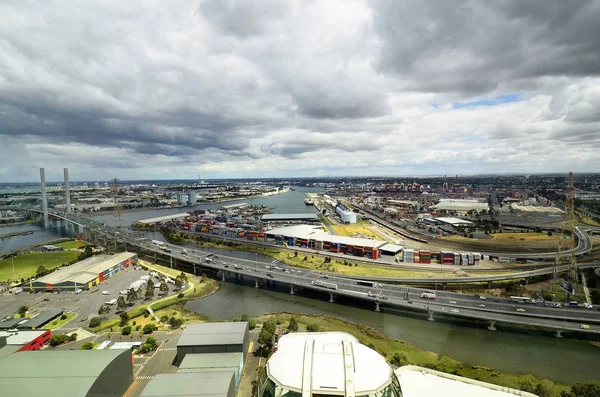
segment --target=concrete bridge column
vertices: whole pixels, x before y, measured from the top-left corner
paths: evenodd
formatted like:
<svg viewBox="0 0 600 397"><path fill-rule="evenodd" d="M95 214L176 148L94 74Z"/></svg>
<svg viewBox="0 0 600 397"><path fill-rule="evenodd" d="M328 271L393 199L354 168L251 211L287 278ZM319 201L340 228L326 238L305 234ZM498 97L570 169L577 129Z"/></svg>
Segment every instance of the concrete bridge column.
<svg viewBox="0 0 600 397"><path fill-rule="evenodd" d="M492 287L492 281L488 281L488 289L491 289Z"/></svg>
<svg viewBox="0 0 600 397"><path fill-rule="evenodd" d="M435 322L434 316L434 312L432 311L428 311L429 315L428 320L433 322L434 320Z"/></svg>
<svg viewBox="0 0 600 397"><path fill-rule="evenodd" d="M292 285L290 285L290 295L294 295L294 286Z"/></svg>
<svg viewBox="0 0 600 397"><path fill-rule="evenodd" d="M562 334L561 336L562 331L558 329L557 328L555 335L558 338L562 338Z"/></svg>
<svg viewBox="0 0 600 397"><path fill-rule="evenodd" d="M329 301L330 303L334 303L334 295L331 291L330 293L330 297Z"/></svg>
<svg viewBox="0 0 600 397"><path fill-rule="evenodd" d="M525 280L525 284L528 285L529 283L529 278L528 276Z"/></svg>
<svg viewBox="0 0 600 397"><path fill-rule="evenodd" d="M173 257L169 256L170 266L172 269L173 267Z"/></svg>
<svg viewBox="0 0 600 397"><path fill-rule="evenodd" d="M127 252L127 244L125 241L123 242L125 251Z"/></svg>
<svg viewBox="0 0 600 397"><path fill-rule="evenodd" d="M259 286L259 282L258 278L255 278L255 288L259 288L260 284Z"/></svg>
<svg viewBox="0 0 600 397"><path fill-rule="evenodd" d="M375 302L375 310L376 312L380 312L380 309L379 302Z"/></svg>
<svg viewBox="0 0 600 397"><path fill-rule="evenodd" d="M490 325L489 323L488 329L492 331L496 331L495 325L496 321L490 320Z"/></svg>
<svg viewBox="0 0 600 397"><path fill-rule="evenodd" d="M447 283L442 283L442 289L445 290L446 290L447 286Z"/></svg>
<svg viewBox="0 0 600 397"><path fill-rule="evenodd" d="M225 273L226 272L222 271L222 280L220 281L225 282L226 281L225 277Z"/></svg>

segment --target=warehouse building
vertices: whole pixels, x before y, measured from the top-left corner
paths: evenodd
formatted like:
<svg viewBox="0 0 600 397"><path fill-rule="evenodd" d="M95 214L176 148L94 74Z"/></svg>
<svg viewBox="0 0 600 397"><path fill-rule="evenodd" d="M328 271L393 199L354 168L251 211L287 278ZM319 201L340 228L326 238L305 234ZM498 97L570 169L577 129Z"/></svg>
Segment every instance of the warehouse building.
<svg viewBox="0 0 600 397"><path fill-rule="evenodd" d="M235 389L237 390L243 371L244 361L244 357L243 353L208 353L206 354L187 354L181 363L180 362L178 373L207 373L229 371L234 371Z"/></svg>
<svg viewBox="0 0 600 397"><path fill-rule="evenodd" d="M318 214L314 213L298 213L294 214L286 213L280 214L266 214L261 217L262 222L301 222L306 223L319 222Z"/></svg>
<svg viewBox="0 0 600 397"><path fill-rule="evenodd" d="M169 221L178 219L182 219L190 216L190 214L188 213L177 213L179 214L174 214L158 217L141 220L136 221L136 223L149 224L154 224Z"/></svg>
<svg viewBox="0 0 600 397"><path fill-rule="evenodd" d="M281 243L287 246L295 246L308 248L336 253L342 253L374 259L378 259L380 255L379 248L388 243L384 241L379 240L332 235L325 232L317 226L305 225L297 225L286 227L272 229L266 232L267 238L274 239L276 243Z"/></svg>
<svg viewBox="0 0 600 397"><path fill-rule="evenodd" d="M222 371L224 372L200 373L179 373L161 374L157 375L149 382L141 393L141 397L180 397L184 396L189 397L236 397L236 393L235 386L234 371Z"/></svg>
<svg viewBox="0 0 600 397"><path fill-rule="evenodd" d="M203 323L191 324L186 327L179 339L177 346L177 362L181 363L187 354L206 353L242 353L245 361L249 340L249 333L248 322L233 322L231 323Z"/></svg>
<svg viewBox="0 0 600 397"><path fill-rule="evenodd" d="M41 312L34 317L26 319L28 321L21 322L17 324L16 328L20 330L33 330L41 328L55 319L59 317L63 314L63 309L52 309L45 311Z"/></svg>
<svg viewBox="0 0 600 397"><path fill-rule="evenodd" d="M6 341L6 345L17 346L18 348L16 351L38 350L48 342L51 337L51 330L28 331L16 330L12 330L10 331L0 331L0 338L4 337Z"/></svg>
<svg viewBox="0 0 600 397"><path fill-rule="evenodd" d="M461 214L465 214L472 210L479 213L483 210L489 210L489 205L485 202L481 202L477 200L469 199L441 199L439 203L431 207L433 209L436 211L446 210L447 211L455 211Z"/></svg>
<svg viewBox="0 0 600 397"><path fill-rule="evenodd" d="M93 350L89 351L77 350L69 351L25 351L6 355L0 359L0 388L2 396L34 396L55 397L72 396L81 397L122 396L129 388L133 380L133 362L130 350Z"/></svg>
<svg viewBox="0 0 600 397"><path fill-rule="evenodd" d="M31 291L52 291L84 289L89 289L99 284L106 279L111 277L116 273L136 263L138 258L136 254L127 252L123 252L112 256L106 256L102 255L94 256L70 266L61 268L54 272L47 275L31 281L29 286Z"/></svg>

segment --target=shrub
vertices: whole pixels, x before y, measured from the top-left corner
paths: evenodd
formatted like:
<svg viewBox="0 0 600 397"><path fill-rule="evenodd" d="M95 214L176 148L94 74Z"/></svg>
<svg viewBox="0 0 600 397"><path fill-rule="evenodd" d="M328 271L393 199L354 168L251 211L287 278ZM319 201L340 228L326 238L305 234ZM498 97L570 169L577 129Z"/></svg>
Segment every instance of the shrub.
<svg viewBox="0 0 600 397"><path fill-rule="evenodd" d="M290 331L294 332L298 330L298 326L296 321L294 317L292 317L289 322L288 329Z"/></svg>
<svg viewBox="0 0 600 397"><path fill-rule="evenodd" d="M183 299L184 298L184 294L180 292L177 296L179 299Z"/></svg>
<svg viewBox="0 0 600 397"><path fill-rule="evenodd" d="M254 319L249 319L248 322L250 331L251 330L252 330L256 328L256 320Z"/></svg>
<svg viewBox="0 0 600 397"><path fill-rule="evenodd" d="M68 339L67 335L63 335L65 334L61 335L54 335L49 341L50 346L54 346L53 347L63 344L68 341Z"/></svg>
<svg viewBox="0 0 600 397"><path fill-rule="evenodd" d="M127 326L122 329L122 335L126 335L124 336L131 334L132 328L131 326Z"/></svg>
<svg viewBox="0 0 600 397"><path fill-rule="evenodd" d="M100 326L101 322L101 319L99 317L95 317L91 319L89 325L90 328L94 328Z"/></svg>
<svg viewBox="0 0 600 397"><path fill-rule="evenodd" d="M62 314L60 318L62 320L66 320L67 319L67 315L66 314Z"/></svg>
<svg viewBox="0 0 600 397"><path fill-rule="evenodd" d="M319 324L313 323L314 324L309 324L307 327L307 331L310 332L319 332L320 328Z"/></svg>
<svg viewBox="0 0 600 397"><path fill-rule="evenodd" d="M169 321L169 317L167 315L163 315L162 317L161 315L160 322L165 323Z"/></svg>
<svg viewBox="0 0 600 397"><path fill-rule="evenodd" d="M80 350L92 350L94 346L95 345L91 342L86 342L81 346Z"/></svg>
<svg viewBox="0 0 600 397"><path fill-rule="evenodd" d="M143 327L143 333L146 334L150 334L156 330L156 325L152 324L148 324Z"/></svg>
<svg viewBox="0 0 600 397"><path fill-rule="evenodd" d="M72 334L68 336L68 340L69 342L74 341L78 340L77 339L78 334L76 333L72 333Z"/></svg>
<svg viewBox="0 0 600 397"><path fill-rule="evenodd" d="M395 353L390 361L392 365L400 367L404 365L408 364L408 358L405 352L401 352L399 353Z"/></svg>

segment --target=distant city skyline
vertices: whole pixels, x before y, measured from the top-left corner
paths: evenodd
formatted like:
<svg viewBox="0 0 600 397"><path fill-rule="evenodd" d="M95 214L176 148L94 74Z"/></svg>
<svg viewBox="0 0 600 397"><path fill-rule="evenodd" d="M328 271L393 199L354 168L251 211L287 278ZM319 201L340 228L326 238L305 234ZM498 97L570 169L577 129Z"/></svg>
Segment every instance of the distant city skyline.
<svg viewBox="0 0 600 397"><path fill-rule="evenodd" d="M466 1L301 1L249 0L243 1L175 0L167 4L134 0L114 3L2 2L0 8L0 182L39 181L39 167L46 168L48 182L61 180L62 167L69 167L73 180L104 181L117 177L122 180L195 179L248 178L290 178L314 176L368 176L600 172L600 28L600 1L512 0L495 3Z"/></svg>

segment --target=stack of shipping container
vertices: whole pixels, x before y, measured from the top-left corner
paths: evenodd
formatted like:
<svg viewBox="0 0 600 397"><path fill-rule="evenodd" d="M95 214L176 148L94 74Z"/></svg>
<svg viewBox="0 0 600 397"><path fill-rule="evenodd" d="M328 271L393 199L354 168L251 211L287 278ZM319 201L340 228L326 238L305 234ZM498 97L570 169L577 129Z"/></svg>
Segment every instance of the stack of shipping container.
<svg viewBox="0 0 600 397"><path fill-rule="evenodd" d="M413 263L414 261L414 250L412 249L405 249L403 253L403 261L409 263Z"/></svg>
<svg viewBox="0 0 600 397"><path fill-rule="evenodd" d="M421 250L419 251L420 263L428 264L431 263L431 252L428 250Z"/></svg>

